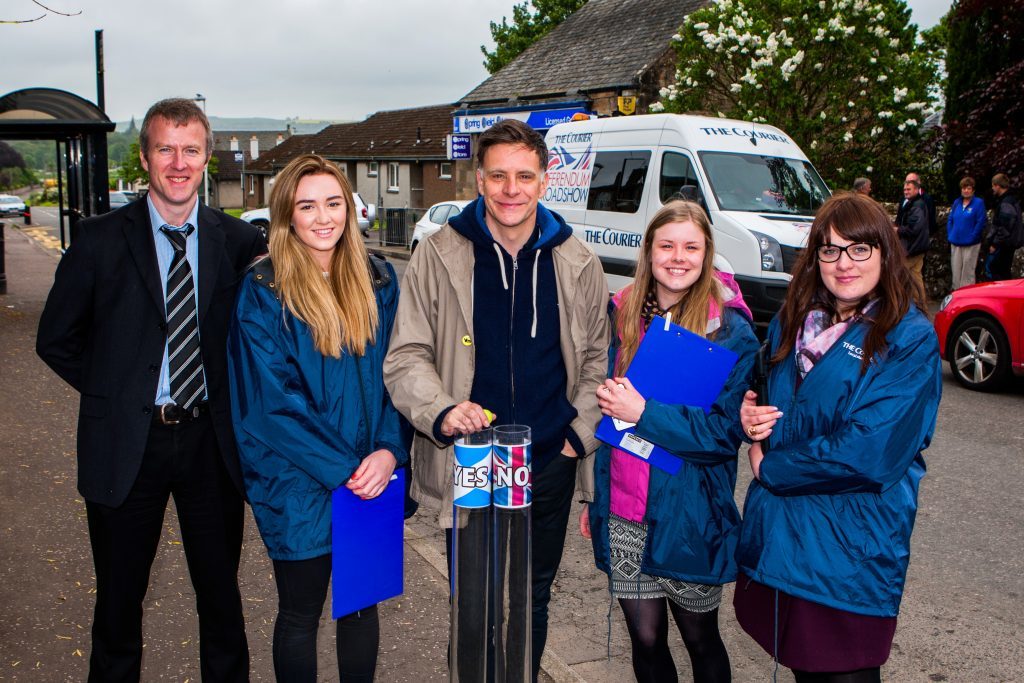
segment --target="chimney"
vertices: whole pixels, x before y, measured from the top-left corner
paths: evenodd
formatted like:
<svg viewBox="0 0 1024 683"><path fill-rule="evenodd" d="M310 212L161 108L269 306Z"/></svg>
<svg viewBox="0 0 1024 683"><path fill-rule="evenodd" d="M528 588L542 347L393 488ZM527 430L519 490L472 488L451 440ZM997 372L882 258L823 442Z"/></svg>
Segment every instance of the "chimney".
<svg viewBox="0 0 1024 683"><path fill-rule="evenodd" d="M259 155L259 143L257 135L252 135L250 141L250 155L253 160L258 159Z"/></svg>
<svg viewBox="0 0 1024 683"><path fill-rule="evenodd" d="M230 151L239 151L239 142L237 136L232 135L230 139Z"/></svg>

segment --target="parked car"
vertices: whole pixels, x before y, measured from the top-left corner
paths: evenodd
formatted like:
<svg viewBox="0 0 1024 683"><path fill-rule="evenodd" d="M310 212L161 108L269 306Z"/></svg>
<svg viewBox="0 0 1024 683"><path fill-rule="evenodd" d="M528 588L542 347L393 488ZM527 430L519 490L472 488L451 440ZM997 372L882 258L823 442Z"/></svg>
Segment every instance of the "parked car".
<svg viewBox="0 0 1024 683"><path fill-rule="evenodd" d="M12 216L22 217L25 213L26 209L26 205L24 201L18 197L13 195L2 194L0 197L0 217L14 217Z"/></svg>
<svg viewBox="0 0 1024 683"><path fill-rule="evenodd" d="M110 210L112 211L122 207L133 201L133 198L129 197L129 193L118 191L110 191L109 196Z"/></svg>
<svg viewBox="0 0 1024 683"><path fill-rule="evenodd" d="M369 230L376 217L376 208L374 204L366 205L357 191L353 195L357 213L357 223L364 237L368 237ZM260 229L266 239L269 226L269 208L265 207L244 212L240 216L242 220L249 222Z"/></svg>
<svg viewBox="0 0 1024 683"><path fill-rule="evenodd" d="M414 251L419 243L436 232L448 221L461 213L462 209L471 202L464 200L455 200L438 203L430 207L421 219L416 224L409 245L410 252Z"/></svg>
<svg viewBox="0 0 1024 683"><path fill-rule="evenodd" d="M934 322L942 356L949 364L954 378L966 388L981 391L993 391L1004 385L1011 376L1024 376L1024 279L976 284L956 290L943 300Z"/></svg>

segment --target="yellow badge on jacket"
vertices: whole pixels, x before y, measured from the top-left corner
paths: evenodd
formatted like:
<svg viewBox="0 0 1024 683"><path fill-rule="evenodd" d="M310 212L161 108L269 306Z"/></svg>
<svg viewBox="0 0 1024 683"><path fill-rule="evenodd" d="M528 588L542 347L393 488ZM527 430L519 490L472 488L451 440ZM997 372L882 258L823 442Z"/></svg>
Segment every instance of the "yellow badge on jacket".
<svg viewBox="0 0 1024 683"><path fill-rule="evenodd" d="M472 341L470 336L468 335L464 335L466 336L463 336L461 341L464 346L468 347L472 345Z"/></svg>

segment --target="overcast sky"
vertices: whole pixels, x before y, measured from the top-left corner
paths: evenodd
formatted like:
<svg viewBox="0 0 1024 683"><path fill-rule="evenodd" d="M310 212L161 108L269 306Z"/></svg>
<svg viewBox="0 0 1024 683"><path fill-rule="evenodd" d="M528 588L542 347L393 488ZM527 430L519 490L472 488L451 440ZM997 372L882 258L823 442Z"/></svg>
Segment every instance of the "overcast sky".
<svg viewBox="0 0 1024 683"><path fill-rule="evenodd" d="M95 102L94 30L104 29L106 113L116 122L142 115L151 103L163 97L204 95L210 116L358 120L376 111L456 101L487 77L479 45L490 45L489 22L510 14L517 0L179 0L170 3L147 0L39 0L55 10L82 13L73 17L51 15L34 23L0 26L0 94L28 87L50 87L67 90ZM908 0L914 22L924 29L935 24L949 7L949 0ZM0 1L0 20L28 19L43 13L31 0Z"/></svg>

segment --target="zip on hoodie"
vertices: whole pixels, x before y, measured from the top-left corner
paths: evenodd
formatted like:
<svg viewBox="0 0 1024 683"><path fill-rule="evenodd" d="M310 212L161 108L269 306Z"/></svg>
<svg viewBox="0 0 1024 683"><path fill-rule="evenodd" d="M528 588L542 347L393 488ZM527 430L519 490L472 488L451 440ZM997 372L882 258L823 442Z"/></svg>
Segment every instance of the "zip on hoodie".
<svg viewBox="0 0 1024 683"><path fill-rule="evenodd" d="M509 335L509 359L511 407L511 424L516 424L516 400L515 381L514 358L514 336L513 332L514 322L515 300L518 265L518 257L510 255L512 262L511 300L508 331Z"/></svg>

